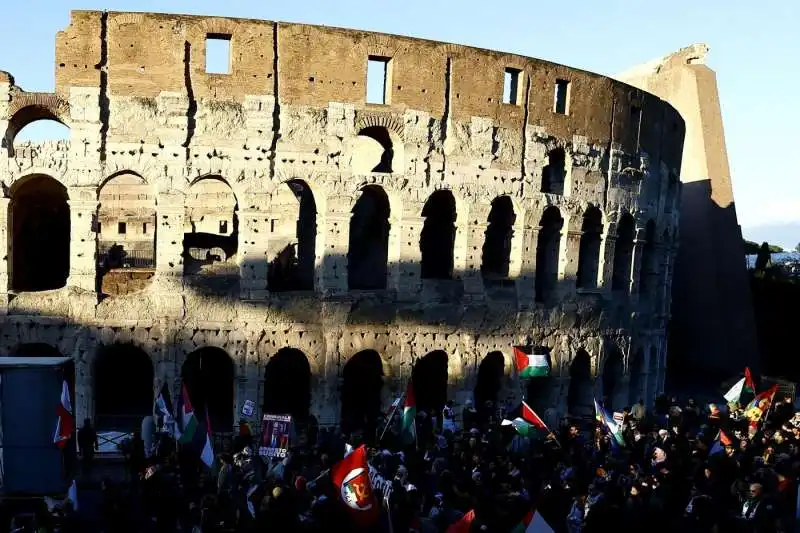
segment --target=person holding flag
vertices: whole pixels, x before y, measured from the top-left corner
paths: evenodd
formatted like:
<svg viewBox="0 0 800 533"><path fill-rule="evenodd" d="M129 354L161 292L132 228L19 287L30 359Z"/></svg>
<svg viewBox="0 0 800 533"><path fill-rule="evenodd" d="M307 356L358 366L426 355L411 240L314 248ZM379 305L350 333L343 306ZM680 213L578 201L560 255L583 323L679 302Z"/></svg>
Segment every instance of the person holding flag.
<svg viewBox="0 0 800 533"><path fill-rule="evenodd" d="M596 420L600 423L601 427L612 436L611 443L612 449L616 449L620 446L626 446L621 427L598 401L594 398L595 414Z"/></svg>

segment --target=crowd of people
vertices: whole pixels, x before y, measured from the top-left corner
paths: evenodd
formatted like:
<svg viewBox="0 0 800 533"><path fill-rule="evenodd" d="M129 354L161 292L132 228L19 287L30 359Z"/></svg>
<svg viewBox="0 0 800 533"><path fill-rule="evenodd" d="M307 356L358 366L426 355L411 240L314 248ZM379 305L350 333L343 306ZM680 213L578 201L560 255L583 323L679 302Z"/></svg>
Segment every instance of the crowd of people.
<svg viewBox="0 0 800 533"><path fill-rule="evenodd" d="M562 425L538 436L524 436L501 420L515 416L505 408L466 405L458 414L450 403L442 412L417 411L414 441L404 439L397 419L380 438L384 424L374 422L375 434L343 433L310 425L298 434L284 459L267 461L258 456L259 441L242 422L238 435L217 452L213 468L207 468L191 448L177 446L168 434L159 434L151 451L137 434L125 449L130 473L125 482L103 480L97 523L87 524L70 500L36 522L35 531L100 531L108 533L257 531L274 533L356 531L365 524L355 524L329 474L352 446L367 445L372 488L381 510L379 519L365 529L389 533L473 531L505 533L526 530L525 519L535 512L553 532L586 533L602 531L785 532L794 530L800 457L800 418L790 398L776 398L755 426L744 406L701 406L660 396L651 410L641 401L623 410L615 425L617 435L596 421L565 419ZM92 431L83 430L84 445L92 449Z"/></svg>

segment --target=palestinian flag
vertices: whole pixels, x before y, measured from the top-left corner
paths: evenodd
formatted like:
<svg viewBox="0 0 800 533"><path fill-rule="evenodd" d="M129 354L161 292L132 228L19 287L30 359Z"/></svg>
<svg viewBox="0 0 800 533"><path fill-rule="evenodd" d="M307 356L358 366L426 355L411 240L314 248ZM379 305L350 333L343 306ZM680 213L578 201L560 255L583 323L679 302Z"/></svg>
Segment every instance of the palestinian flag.
<svg viewBox="0 0 800 533"><path fill-rule="evenodd" d="M199 451L201 460L210 468L213 464L214 458L213 448L211 443L210 426L207 413L204 423L199 420L195 413L189 398L188 392L184 383L178 406L178 418L176 431L179 443L192 446Z"/></svg>
<svg viewBox="0 0 800 533"><path fill-rule="evenodd" d="M751 373L748 367L746 367L744 373L744 377L734 384L728 392L724 396L724 397L728 404L740 403L743 397L755 394L755 388Z"/></svg>
<svg viewBox="0 0 800 533"><path fill-rule="evenodd" d="M331 468L330 476L333 483L336 488L342 502L347 506L354 523L360 527L367 528L373 526L378 520L380 516L380 507L374 495L369 476L369 469L366 448L363 444L354 450Z"/></svg>
<svg viewBox="0 0 800 533"><path fill-rule="evenodd" d="M732 439L722 430L720 430L709 452L709 456L719 454L724 452L724 448L733 445Z"/></svg>
<svg viewBox="0 0 800 533"><path fill-rule="evenodd" d="M472 524L475 518L475 513L474 509L469 511L465 514L457 521L449 526L445 533L470 533Z"/></svg>
<svg viewBox="0 0 800 533"><path fill-rule="evenodd" d="M62 389L59 403L56 407L57 422L55 430L53 440L57 447L63 449L71 437L74 431L74 421L71 404L69 388L65 379L62 383Z"/></svg>
<svg viewBox="0 0 800 533"><path fill-rule="evenodd" d="M530 510L518 525L513 529L511 533L554 533L554 531L538 511L534 510Z"/></svg>
<svg viewBox="0 0 800 533"><path fill-rule="evenodd" d="M550 366L547 354L536 354L531 347L515 346L513 349L515 361L515 367L520 378L547 377L550 373Z"/></svg>
<svg viewBox="0 0 800 533"><path fill-rule="evenodd" d="M542 420L533 410L528 404L523 401L520 408L520 415L512 420L506 419L502 421L501 425L506 426L511 425L521 435L525 437L542 436L547 436L552 433Z"/></svg>
<svg viewBox="0 0 800 533"><path fill-rule="evenodd" d="M171 430L174 425L172 405L168 388L166 383L164 383L155 399L153 409L154 416L163 419L163 428L164 428L171 433Z"/></svg>
<svg viewBox="0 0 800 533"><path fill-rule="evenodd" d="M417 410L416 407L416 401L414 391L413 382L409 379L405 401L403 407L401 433L407 440L407 442L416 441L416 430L415 419Z"/></svg>

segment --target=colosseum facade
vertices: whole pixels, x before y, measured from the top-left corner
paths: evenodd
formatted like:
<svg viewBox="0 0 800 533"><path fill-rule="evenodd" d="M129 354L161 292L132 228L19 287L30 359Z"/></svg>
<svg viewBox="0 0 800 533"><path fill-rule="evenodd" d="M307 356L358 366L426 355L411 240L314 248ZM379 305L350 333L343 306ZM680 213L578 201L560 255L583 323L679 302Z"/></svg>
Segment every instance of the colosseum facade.
<svg viewBox="0 0 800 533"><path fill-rule="evenodd" d="M101 429L133 427L152 410L153 389L164 383L177 395L183 377L197 408L207 408L216 432L230 431L247 399L263 410L315 416L323 425L344 421L354 426L402 392L413 372L420 407L435 407L445 401L527 398L548 419L590 413L592 396L606 396L616 409L663 388L670 287L675 249L684 122L675 109L657 97L606 77L533 58L411 38L301 24L177 15L76 11L56 40L55 92L25 92L8 73L0 72L0 131L2 135L0 236L9 248L0 265L1 355L65 355L74 361L75 410L79 420L90 416ZM515 345L540 347L548 352L552 375L521 384L513 368L512 352ZM16 133L33 121L51 119L69 127L68 141L15 142ZM228 51L227 69L210 73L205 50L213 45Z"/></svg>

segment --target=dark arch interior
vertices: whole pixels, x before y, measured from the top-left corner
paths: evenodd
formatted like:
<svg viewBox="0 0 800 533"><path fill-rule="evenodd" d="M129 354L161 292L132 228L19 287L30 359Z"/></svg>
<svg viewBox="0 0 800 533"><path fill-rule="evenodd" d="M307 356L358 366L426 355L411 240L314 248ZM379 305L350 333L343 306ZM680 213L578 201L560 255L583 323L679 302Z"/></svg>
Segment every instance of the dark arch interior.
<svg viewBox="0 0 800 533"><path fill-rule="evenodd" d="M597 285L600 261L600 251L601 247L603 226L602 221L602 215L599 209L594 206L590 206L584 214L582 223L579 256L579 263L577 273L577 288L595 288Z"/></svg>
<svg viewBox="0 0 800 533"><path fill-rule="evenodd" d="M509 272L511 245L513 234L513 225L515 221L515 215L511 199L507 196L501 196L493 200L489 216L482 253L482 259L481 272L484 280L499 279L508 279Z"/></svg>
<svg viewBox="0 0 800 533"><path fill-rule="evenodd" d="M649 220L646 225L645 230L645 241L642 252L639 282L639 291L642 296L649 299L655 289L655 281L657 270L657 266L655 262L655 224L653 220Z"/></svg>
<svg viewBox="0 0 800 533"><path fill-rule="evenodd" d="M26 179L12 192L9 210L10 226L12 230L11 248L12 260L12 289L16 291L36 291L56 289L65 286L69 271L70 227L70 213L66 188L50 176L37 175Z"/></svg>
<svg viewBox="0 0 800 533"><path fill-rule="evenodd" d="M350 224L350 229L348 255L348 280L349 288L368 290L384 289L386 285L390 206L388 197L381 187L375 186L366 186L353 209Z"/></svg>
<svg viewBox="0 0 800 533"><path fill-rule="evenodd" d="M498 402L498 396L502 386L502 381L504 376L505 362L502 352L497 351L493 351L486 356L481 362L478 368L477 380L474 390L474 398L475 404L478 409L483 409L487 401Z"/></svg>
<svg viewBox="0 0 800 533"><path fill-rule="evenodd" d="M563 225L563 220L558 209L551 205L544 212L541 218L537 246L535 281L536 302L546 302L556 289L558 277L558 263L559 259L561 230Z"/></svg>
<svg viewBox="0 0 800 533"><path fill-rule="evenodd" d="M568 408L570 415L582 417L591 416L594 409L593 402L593 395L591 381L591 362L589 354L584 349L579 349L570 366L570 382L568 392Z"/></svg>
<svg viewBox="0 0 800 533"><path fill-rule="evenodd" d="M302 351L292 348L282 348L269 360L265 371L263 412L271 414L289 414L297 421L302 422L308 420L311 400L311 370L307 357Z"/></svg>
<svg viewBox="0 0 800 533"><path fill-rule="evenodd" d="M359 135L369 137L380 143L384 150L379 163L376 167L372 169L372 172L389 173L393 171L392 166L394 153L393 150L393 144L388 129L382 126L372 126L361 129Z"/></svg>
<svg viewBox="0 0 800 533"><path fill-rule="evenodd" d="M140 429L142 420L153 412L154 369L149 356L139 348L131 344L115 344L101 347L97 355L94 368L95 414L95 423L98 428L131 431Z"/></svg>
<svg viewBox="0 0 800 533"><path fill-rule="evenodd" d="M561 148L552 149L548 154L548 164L543 168L542 173L541 191L545 193L557 194L564 195L565 167L565 151Z"/></svg>
<svg viewBox="0 0 800 533"><path fill-rule="evenodd" d="M605 406L609 409L618 407L615 403L615 396L620 379L623 373L623 367L622 356L618 349L614 348L608 356L604 365L602 377L603 393L605 400Z"/></svg>
<svg viewBox="0 0 800 533"><path fill-rule="evenodd" d="M438 350L429 353L417 361L412 370L412 381L418 410L433 411L438 418L447 400L448 364L448 357L445 351Z"/></svg>
<svg viewBox="0 0 800 533"><path fill-rule="evenodd" d="M314 278L316 251L317 221L317 210L313 193L306 183L300 180L292 180L286 183L299 202L296 232L297 245L291 244L278 253L277 257L270 263L268 271L268 286L271 292L296 291L308 291L314 289Z"/></svg>
<svg viewBox="0 0 800 533"><path fill-rule="evenodd" d="M420 240L421 262L421 277L428 279L451 279L453 275L456 209L454 197L450 191L444 190L438 190L431 195L423 208L422 215L425 219Z"/></svg>
<svg viewBox="0 0 800 533"><path fill-rule="evenodd" d="M234 401L234 362L224 350L214 347L206 347L189 354L182 366L181 373L182 380L186 387L196 416L203 420L207 415L213 432L232 432L234 421L233 417Z"/></svg>
<svg viewBox="0 0 800 533"><path fill-rule="evenodd" d="M641 348L636 351L634 356L630 361L630 371L629 394L628 402L631 406L640 400L638 399L643 399L643 388L646 384L644 381L644 354Z"/></svg>
<svg viewBox="0 0 800 533"><path fill-rule="evenodd" d="M620 219L617 230L617 238L615 243L613 267L612 290L628 291L630 286L634 231L634 222L633 218L630 214L626 213Z"/></svg>
<svg viewBox="0 0 800 533"><path fill-rule="evenodd" d="M376 420L381 413L381 395L384 375L382 361L380 356L375 350L365 350L354 355L344 366L342 375L343 379L341 397L341 415L343 431L365 430L365 435L374 435L375 424Z"/></svg>

